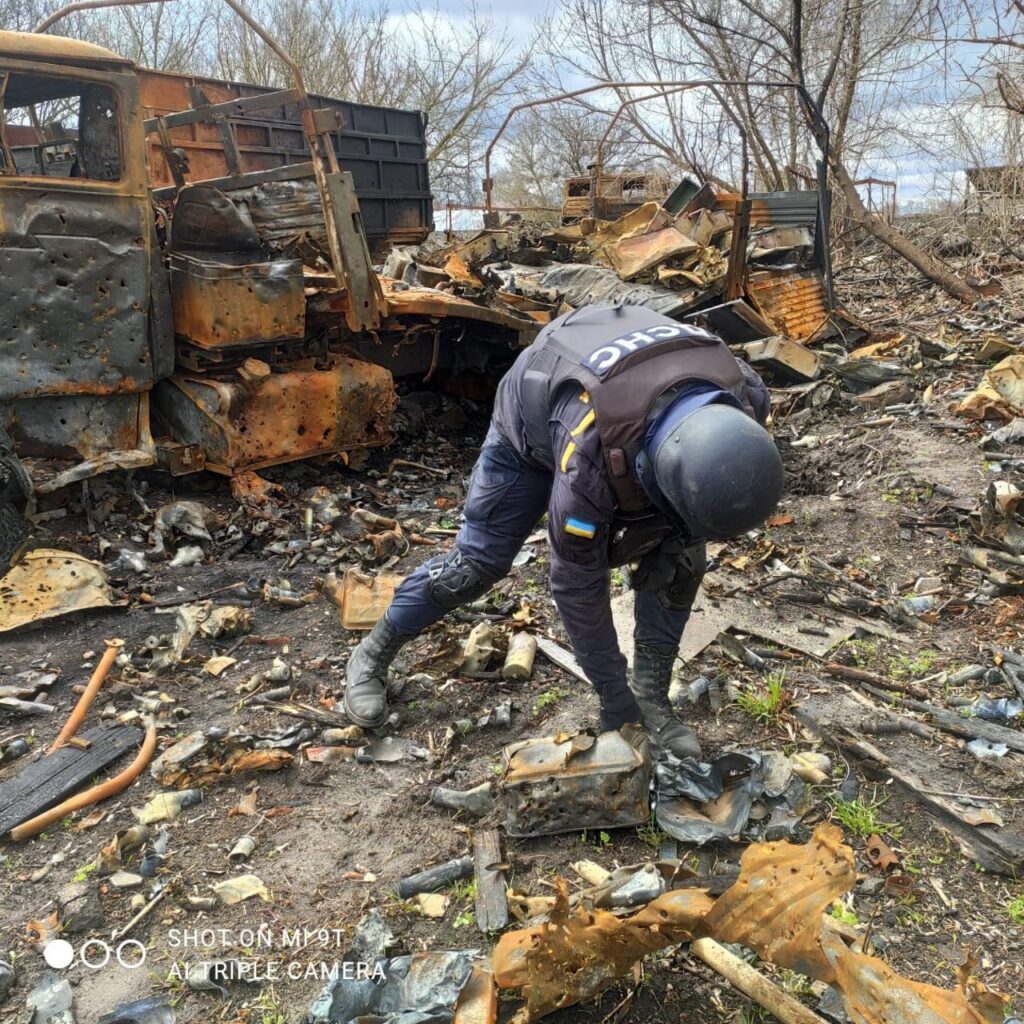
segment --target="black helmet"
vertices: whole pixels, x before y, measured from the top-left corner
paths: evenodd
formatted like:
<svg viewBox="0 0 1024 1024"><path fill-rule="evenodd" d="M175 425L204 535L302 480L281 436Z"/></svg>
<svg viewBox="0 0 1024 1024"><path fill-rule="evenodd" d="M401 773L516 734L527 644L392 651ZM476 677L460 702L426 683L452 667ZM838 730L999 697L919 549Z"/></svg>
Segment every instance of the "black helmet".
<svg viewBox="0 0 1024 1024"><path fill-rule="evenodd" d="M737 536L762 524L776 507L783 491L783 466L777 449L769 433L742 410L731 404L706 404L681 420L671 429L654 438L655 448L647 452L659 491L696 539L722 539Z"/></svg>

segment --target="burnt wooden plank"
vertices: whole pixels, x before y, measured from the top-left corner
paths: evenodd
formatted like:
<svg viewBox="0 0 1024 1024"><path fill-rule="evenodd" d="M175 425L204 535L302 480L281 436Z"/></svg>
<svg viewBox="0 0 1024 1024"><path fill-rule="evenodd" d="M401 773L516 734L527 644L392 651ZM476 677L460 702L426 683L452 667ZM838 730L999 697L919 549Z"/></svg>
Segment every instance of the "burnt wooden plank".
<svg viewBox="0 0 1024 1024"><path fill-rule="evenodd" d="M499 866L502 860L500 834L496 829L474 834L474 856L476 887L475 916L478 929L484 933L502 930L507 926L509 918L504 873Z"/></svg>
<svg viewBox="0 0 1024 1024"><path fill-rule="evenodd" d="M0 784L0 838L21 823L54 806L62 800L90 784L92 778L127 752L136 748L142 742L143 732L135 727L105 723L80 735L90 744L87 750L65 747L28 766L18 775Z"/></svg>

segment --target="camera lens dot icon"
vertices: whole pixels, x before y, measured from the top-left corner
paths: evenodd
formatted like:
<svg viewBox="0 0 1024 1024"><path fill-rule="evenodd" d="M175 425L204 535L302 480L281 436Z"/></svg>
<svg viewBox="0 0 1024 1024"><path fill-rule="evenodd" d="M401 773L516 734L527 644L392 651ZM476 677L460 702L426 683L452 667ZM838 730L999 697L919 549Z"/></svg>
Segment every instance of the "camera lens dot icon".
<svg viewBox="0 0 1024 1024"><path fill-rule="evenodd" d="M64 969L72 963L75 954L71 943L63 939L55 939L46 943L43 952L43 957L47 965L56 970Z"/></svg>

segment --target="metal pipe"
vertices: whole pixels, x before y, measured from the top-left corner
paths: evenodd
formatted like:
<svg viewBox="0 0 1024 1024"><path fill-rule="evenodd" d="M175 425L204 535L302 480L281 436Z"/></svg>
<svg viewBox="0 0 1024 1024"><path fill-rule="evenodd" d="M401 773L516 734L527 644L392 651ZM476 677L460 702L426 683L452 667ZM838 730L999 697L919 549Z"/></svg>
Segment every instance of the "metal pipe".
<svg viewBox="0 0 1024 1024"><path fill-rule="evenodd" d="M155 724L150 720L141 746L135 759L119 774L67 799L56 806L11 829L10 838L14 841L21 841L37 834L51 824L62 819L73 812L118 794L128 787L141 773L149 763L155 751L157 738Z"/></svg>
<svg viewBox="0 0 1024 1024"><path fill-rule="evenodd" d="M741 182L742 194L745 198L748 191L749 179L749 166L748 135L739 118L715 86L684 85L650 94L625 100L616 111L598 143L595 162L597 179L603 173L603 151L612 130L625 108L634 104L702 87L707 87L717 99L739 134L741 141Z"/></svg>
<svg viewBox="0 0 1024 1024"><path fill-rule="evenodd" d="M290 70L294 78L296 86L302 95L300 102L308 102L308 96L302 74L299 66L259 23L252 18L236 0L223 0L268 46Z"/></svg>
<svg viewBox="0 0 1024 1024"><path fill-rule="evenodd" d="M307 96L303 77L299 66L260 24L235 0L223 0L227 5L261 38L288 68L295 80L296 86L303 96ZM44 32L58 21L71 14L79 11L113 7L134 6L160 2L165 0L74 0L39 22L33 31L38 34Z"/></svg>
<svg viewBox="0 0 1024 1024"><path fill-rule="evenodd" d="M134 6L162 2L164 0L78 0L64 6L45 18L34 27L33 32L38 33L43 33L56 22L66 16L79 11L103 8L114 6Z"/></svg>
<svg viewBox="0 0 1024 1024"><path fill-rule="evenodd" d="M604 148L613 128L626 108L635 104L689 90L689 86L679 86L677 87L663 90L643 96L631 98L623 101L610 120L604 133L599 140L597 145L595 159L596 176L600 178L603 168Z"/></svg>
<svg viewBox="0 0 1024 1024"><path fill-rule="evenodd" d="M47 751L48 756L61 748L76 733L120 652L124 648L124 639L111 639L106 641L107 647L80 698L59 735Z"/></svg>

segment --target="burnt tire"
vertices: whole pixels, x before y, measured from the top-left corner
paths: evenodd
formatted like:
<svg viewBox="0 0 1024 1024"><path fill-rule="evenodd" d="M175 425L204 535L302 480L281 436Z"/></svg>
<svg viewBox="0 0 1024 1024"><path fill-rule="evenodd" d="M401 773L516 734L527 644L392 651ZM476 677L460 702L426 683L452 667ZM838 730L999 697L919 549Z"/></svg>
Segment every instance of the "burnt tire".
<svg viewBox="0 0 1024 1024"><path fill-rule="evenodd" d="M6 573L10 567L12 561L22 548L28 535L28 524L21 514L13 505L4 502L0 498L0 576Z"/></svg>

